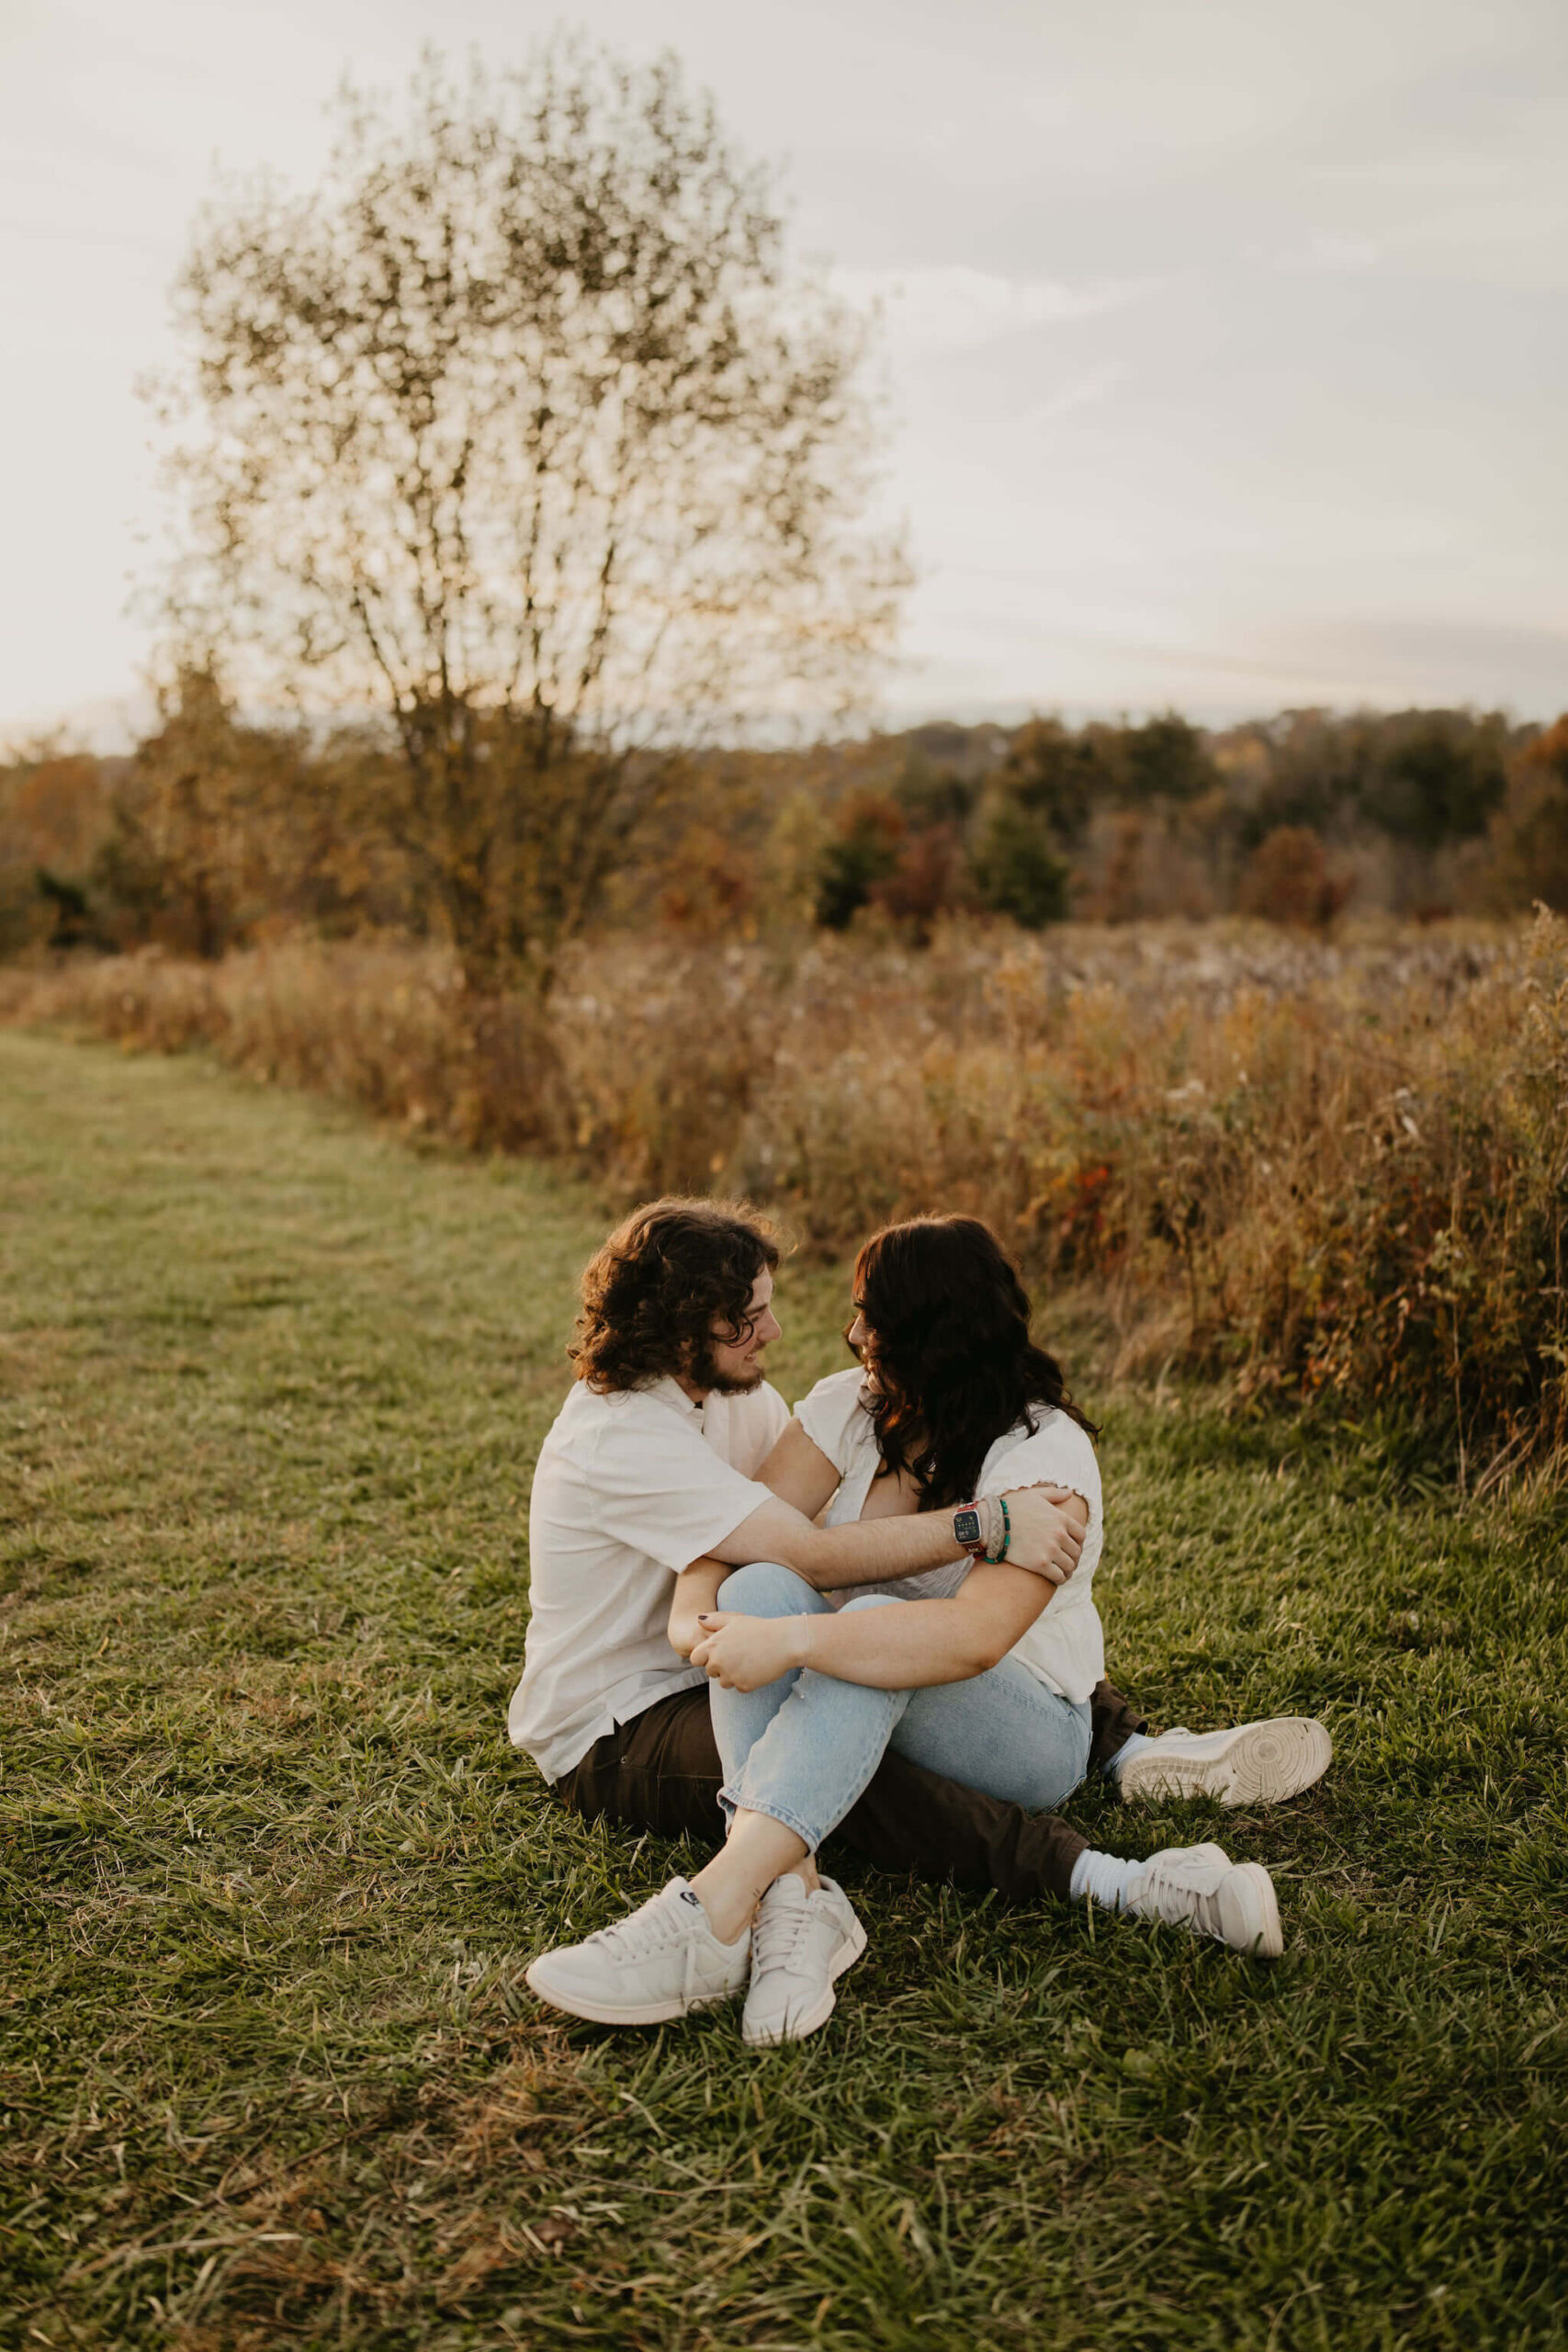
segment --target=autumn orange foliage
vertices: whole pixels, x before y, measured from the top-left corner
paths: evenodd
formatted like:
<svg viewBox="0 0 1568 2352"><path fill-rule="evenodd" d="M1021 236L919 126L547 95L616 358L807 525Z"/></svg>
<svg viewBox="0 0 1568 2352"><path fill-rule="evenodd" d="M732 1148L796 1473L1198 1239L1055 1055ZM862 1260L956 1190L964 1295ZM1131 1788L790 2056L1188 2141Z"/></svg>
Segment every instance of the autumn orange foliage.
<svg viewBox="0 0 1568 2352"><path fill-rule="evenodd" d="M1069 1283L1107 1318L1125 1366L1170 1362L1224 1374L1233 1398L1330 1399L1341 1414L1393 1407L1440 1430L1469 1486L1561 1458L1568 1434L1564 1231L1568 1224L1568 923L1542 912L1529 927L1382 926L1333 944L1258 925L1060 927L1041 937L952 926L924 954L828 936L789 950L628 937L574 952L549 1002L473 997L450 957L430 948L288 944L204 966L146 956L0 976L0 1014L60 1022L166 1051L201 1043L256 1079L312 1087L461 1147L539 1151L598 1182L608 1206L668 1190L740 1189L781 1207L808 1249L837 1253L885 1219L929 1207L967 1208L992 1220L1046 1293Z"/></svg>

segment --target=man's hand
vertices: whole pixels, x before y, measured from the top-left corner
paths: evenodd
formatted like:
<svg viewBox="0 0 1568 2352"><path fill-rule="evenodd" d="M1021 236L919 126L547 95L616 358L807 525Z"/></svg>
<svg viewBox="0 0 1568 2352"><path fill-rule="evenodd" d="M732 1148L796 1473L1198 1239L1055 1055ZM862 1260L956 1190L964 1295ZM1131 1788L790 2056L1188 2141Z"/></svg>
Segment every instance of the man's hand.
<svg viewBox="0 0 1568 2352"><path fill-rule="evenodd" d="M1028 1569L1058 1586L1071 1577L1077 1565L1089 1513L1083 1498L1068 1489L1043 1485L1006 1494L1012 1532L1007 1554L1008 1565Z"/></svg>
<svg viewBox="0 0 1568 2352"><path fill-rule="evenodd" d="M774 1681L803 1662L806 1635L812 1623L809 1617L760 1618L736 1612L712 1611L700 1617L701 1635L691 1652L691 1662L726 1688L748 1692Z"/></svg>

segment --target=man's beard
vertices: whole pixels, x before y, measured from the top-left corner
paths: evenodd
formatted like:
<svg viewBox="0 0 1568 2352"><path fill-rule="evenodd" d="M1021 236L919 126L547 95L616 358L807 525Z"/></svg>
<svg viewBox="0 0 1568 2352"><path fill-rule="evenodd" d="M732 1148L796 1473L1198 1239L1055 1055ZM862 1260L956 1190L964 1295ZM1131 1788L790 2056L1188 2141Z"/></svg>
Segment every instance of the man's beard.
<svg viewBox="0 0 1568 2352"><path fill-rule="evenodd" d="M709 1351L702 1350L694 1356L690 1377L695 1385L710 1393L737 1396L753 1393L763 1384L765 1374L761 1365L755 1364L748 1374L741 1375L721 1372Z"/></svg>

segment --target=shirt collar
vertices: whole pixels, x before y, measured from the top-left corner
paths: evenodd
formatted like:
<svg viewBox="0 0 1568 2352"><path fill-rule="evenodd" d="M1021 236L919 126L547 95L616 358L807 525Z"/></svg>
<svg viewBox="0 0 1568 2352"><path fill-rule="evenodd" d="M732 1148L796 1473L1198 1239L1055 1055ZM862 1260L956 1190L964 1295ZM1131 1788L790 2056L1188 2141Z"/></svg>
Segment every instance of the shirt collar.
<svg viewBox="0 0 1568 2352"><path fill-rule="evenodd" d="M670 1407L688 1419L703 1419L705 1403L700 1404L694 1401L672 1375L663 1375L650 1384L642 1393Z"/></svg>

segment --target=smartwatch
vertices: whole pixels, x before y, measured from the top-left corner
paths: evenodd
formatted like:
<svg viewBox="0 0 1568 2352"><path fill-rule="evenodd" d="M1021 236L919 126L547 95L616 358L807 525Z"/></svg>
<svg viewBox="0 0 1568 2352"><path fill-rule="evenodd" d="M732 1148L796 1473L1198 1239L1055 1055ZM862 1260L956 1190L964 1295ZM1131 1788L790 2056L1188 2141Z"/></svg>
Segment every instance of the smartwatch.
<svg viewBox="0 0 1568 2352"><path fill-rule="evenodd" d="M974 1504L957 1508L953 1516L953 1531L954 1539L960 1547L974 1554L982 1554L985 1548L979 1510Z"/></svg>

